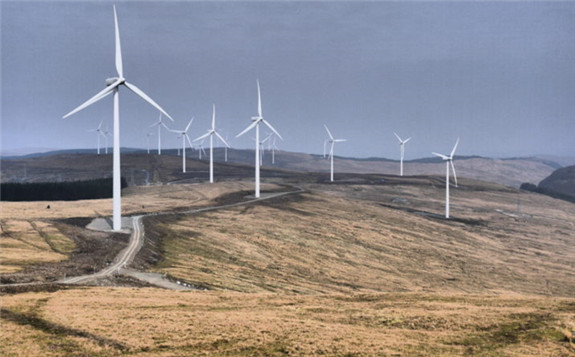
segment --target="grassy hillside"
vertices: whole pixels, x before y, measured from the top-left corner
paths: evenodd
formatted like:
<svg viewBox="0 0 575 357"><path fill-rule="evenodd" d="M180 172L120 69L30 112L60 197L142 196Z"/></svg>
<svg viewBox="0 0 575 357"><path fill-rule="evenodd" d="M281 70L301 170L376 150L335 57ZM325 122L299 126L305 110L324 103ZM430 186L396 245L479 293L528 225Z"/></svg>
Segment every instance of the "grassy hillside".
<svg viewBox="0 0 575 357"><path fill-rule="evenodd" d="M550 356L572 356L575 352L572 333L575 329L575 249L574 242L575 204L499 185L462 178L459 187L451 189L452 220L443 219L444 183L441 176L408 177L340 174L336 183L326 183L322 174L264 180L263 193L302 187L304 192L244 206L197 214L183 213L187 209L241 200L252 191L252 182L231 180L214 184L192 184L134 187L125 190L125 213L158 212L145 220L147 242L134 267L164 272L182 281L206 287L211 290L181 292L138 287L31 287L37 291L3 294L0 315L2 330L1 355L10 356L228 356ZM14 253L2 276L30 264L52 264L71 256L62 265L88 264L76 261L76 252L87 242L94 243L83 250L98 258L108 255L93 252L97 241L120 247L126 241L99 231L86 238L86 230L53 220L76 216L92 217L110 213L111 200L90 201L64 202L47 210L43 202L3 203L2 234L3 253ZM15 262L22 247L36 261Z"/></svg>
<svg viewBox="0 0 575 357"><path fill-rule="evenodd" d="M229 209L195 215L161 216L146 218L146 234L160 242L165 259L155 269L192 283L214 289L227 289L244 292L321 293L340 293L386 291L413 291L473 293L518 293L575 296L575 252L573 228L575 221L575 205L543 196L470 180L462 180L460 187L452 190L452 220L443 219L444 186L439 178L413 178L394 181L390 177L382 185L376 177L363 177L364 183L350 184L301 184L308 192L252 206ZM521 202L522 215L516 213L518 198Z"/></svg>

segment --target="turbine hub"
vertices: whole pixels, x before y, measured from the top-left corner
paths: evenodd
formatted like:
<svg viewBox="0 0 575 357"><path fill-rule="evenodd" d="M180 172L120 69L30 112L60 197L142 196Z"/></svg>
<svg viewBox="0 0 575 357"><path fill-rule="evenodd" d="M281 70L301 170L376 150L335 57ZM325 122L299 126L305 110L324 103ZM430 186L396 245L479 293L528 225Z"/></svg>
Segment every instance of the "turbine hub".
<svg viewBox="0 0 575 357"><path fill-rule="evenodd" d="M113 78L109 78L105 80L106 86L109 86L113 84L121 78L118 77L111 77ZM122 82L123 82L126 80L122 78L121 81Z"/></svg>

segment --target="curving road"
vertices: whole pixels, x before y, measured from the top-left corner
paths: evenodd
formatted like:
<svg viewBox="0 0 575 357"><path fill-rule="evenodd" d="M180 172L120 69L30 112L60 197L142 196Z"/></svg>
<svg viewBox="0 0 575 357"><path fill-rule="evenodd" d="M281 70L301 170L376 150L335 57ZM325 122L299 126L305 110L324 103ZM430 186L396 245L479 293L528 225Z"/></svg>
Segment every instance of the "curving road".
<svg viewBox="0 0 575 357"><path fill-rule="evenodd" d="M116 257L111 265L100 271L93 274L67 278L62 279L56 282L66 284L76 284L95 279L102 278L116 274L121 274L130 276L164 288L181 289L180 285L172 283L168 281L158 281L158 274L146 274L124 268L132 263L137 254L144 245L144 230L142 218L146 216L170 214L191 214L230 208L250 204L256 202L275 198L290 194L304 192L305 190L300 187L294 187L298 189L294 191L265 194L262 197L240 202L218 206L209 207L194 209L182 212L170 212L152 213L144 216L142 215L132 217L132 232L128 246L121 251Z"/></svg>

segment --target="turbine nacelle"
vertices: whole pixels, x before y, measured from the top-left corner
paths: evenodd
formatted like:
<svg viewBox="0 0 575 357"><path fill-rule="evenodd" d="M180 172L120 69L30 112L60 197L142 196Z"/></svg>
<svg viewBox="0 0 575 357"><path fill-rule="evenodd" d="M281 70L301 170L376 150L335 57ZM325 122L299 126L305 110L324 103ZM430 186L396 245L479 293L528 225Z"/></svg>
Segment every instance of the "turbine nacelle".
<svg viewBox="0 0 575 357"><path fill-rule="evenodd" d="M115 82L120 82L117 84L121 84L125 82L125 78L113 77L111 78L107 78L105 81L107 87L111 86L112 85L117 83Z"/></svg>

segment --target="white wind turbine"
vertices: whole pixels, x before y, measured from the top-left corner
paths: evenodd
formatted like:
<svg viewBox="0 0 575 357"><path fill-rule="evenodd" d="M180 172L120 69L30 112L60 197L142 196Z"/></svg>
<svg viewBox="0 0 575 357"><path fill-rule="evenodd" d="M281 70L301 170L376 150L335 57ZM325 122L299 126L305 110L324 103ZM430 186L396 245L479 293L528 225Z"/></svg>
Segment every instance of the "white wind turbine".
<svg viewBox="0 0 575 357"><path fill-rule="evenodd" d="M273 137L273 141L271 141L272 160L272 165L275 165L275 151L278 150L279 152L279 149L276 144L276 139L277 138Z"/></svg>
<svg viewBox="0 0 575 357"><path fill-rule="evenodd" d="M207 131L207 133L195 139L194 142L200 140L205 140L209 135L210 143L210 183L213 183L213 137L214 135L222 141L227 148L229 145L225 139L217 132L215 124L215 105L214 103L213 108L212 125L211 129Z"/></svg>
<svg viewBox="0 0 575 357"><path fill-rule="evenodd" d="M95 132L97 137L97 155L100 155L100 136L104 136L103 135L102 129L103 119L99 124L97 128L95 129L87 130L90 132Z"/></svg>
<svg viewBox="0 0 575 357"><path fill-rule="evenodd" d="M103 132L103 135L105 139L105 153L107 156L108 152L108 141L109 129L107 125L106 128Z"/></svg>
<svg viewBox="0 0 575 357"><path fill-rule="evenodd" d="M269 133L260 143L260 166L264 165L263 164L263 160L265 151L265 143L268 142L268 152L269 150L269 141L270 139L273 135L273 133Z"/></svg>
<svg viewBox="0 0 575 357"><path fill-rule="evenodd" d="M180 134L182 138L182 167L183 173L186 173L186 139L189 144L191 149L193 146L191 142L187 133L194 119L195 118L192 118L184 130L182 131L167 129L170 131L174 133Z"/></svg>
<svg viewBox="0 0 575 357"><path fill-rule="evenodd" d="M224 150L225 162L228 162L228 146L226 146L228 145L224 146ZM225 138L226 140L227 143L228 137L227 133Z"/></svg>
<svg viewBox="0 0 575 357"><path fill-rule="evenodd" d="M156 126L158 127L158 155L161 155L161 127L163 127L167 129L168 130L170 130L165 124L162 119L162 113L160 113L158 121L150 126L150 128L154 128L152 127ZM172 118L170 117L169 117L170 119Z"/></svg>
<svg viewBox="0 0 575 357"><path fill-rule="evenodd" d="M403 168L404 150L405 149L404 147L407 142L411 139L411 137L404 140L402 140L394 131L394 134L397 138L399 142L400 148L400 176L403 176Z"/></svg>
<svg viewBox="0 0 575 357"><path fill-rule="evenodd" d="M117 15L116 10L114 5L115 39L115 64L117 72L117 77L106 79L106 85L107 87L63 117L66 118L113 93L114 103L113 118L114 116L113 164L113 230L117 231L121 230L121 201L120 142L120 129L119 106L119 87L123 85L152 105L161 112L171 119L171 118L160 106L141 90L134 85L127 82L123 75L123 68Z"/></svg>
<svg viewBox="0 0 575 357"><path fill-rule="evenodd" d="M199 160L202 160L202 153L205 157L206 153L204 149L203 144L205 140L206 139L202 140L198 146Z"/></svg>
<svg viewBox="0 0 575 357"><path fill-rule="evenodd" d="M255 197L258 198L260 197L260 167L259 163L260 159L259 148L260 146L259 141L259 124L262 122L274 132L279 138L283 140L280 134L263 118L261 102L261 93L260 89L259 80L257 81L258 95L258 115L251 118L252 122L247 128L236 136L236 138L244 134L255 127L256 128L255 149L255 159L254 163L255 169Z"/></svg>
<svg viewBox="0 0 575 357"><path fill-rule="evenodd" d="M449 189L450 185L449 180L449 173L450 165L453 173L455 183L455 187L457 187L457 181L455 169L453 163L453 157L459 142L459 137L457 140L449 156L433 152L431 153L442 158L446 163L446 184L445 217L449 218Z"/></svg>
<svg viewBox="0 0 575 357"><path fill-rule="evenodd" d="M334 182L334 162L333 164L334 156L334 144L337 142L344 142L348 140L344 139L334 139L334 138L328 128L327 125L323 124L329 136L329 140L327 140L331 145L330 151L329 155L331 160L331 170L330 181Z"/></svg>
<svg viewBox="0 0 575 357"><path fill-rule="evenodd" d="M150 137L154 135L153 132L149 132L146 134L147 142L147 153L149 156L150 152Z"/></svg>

